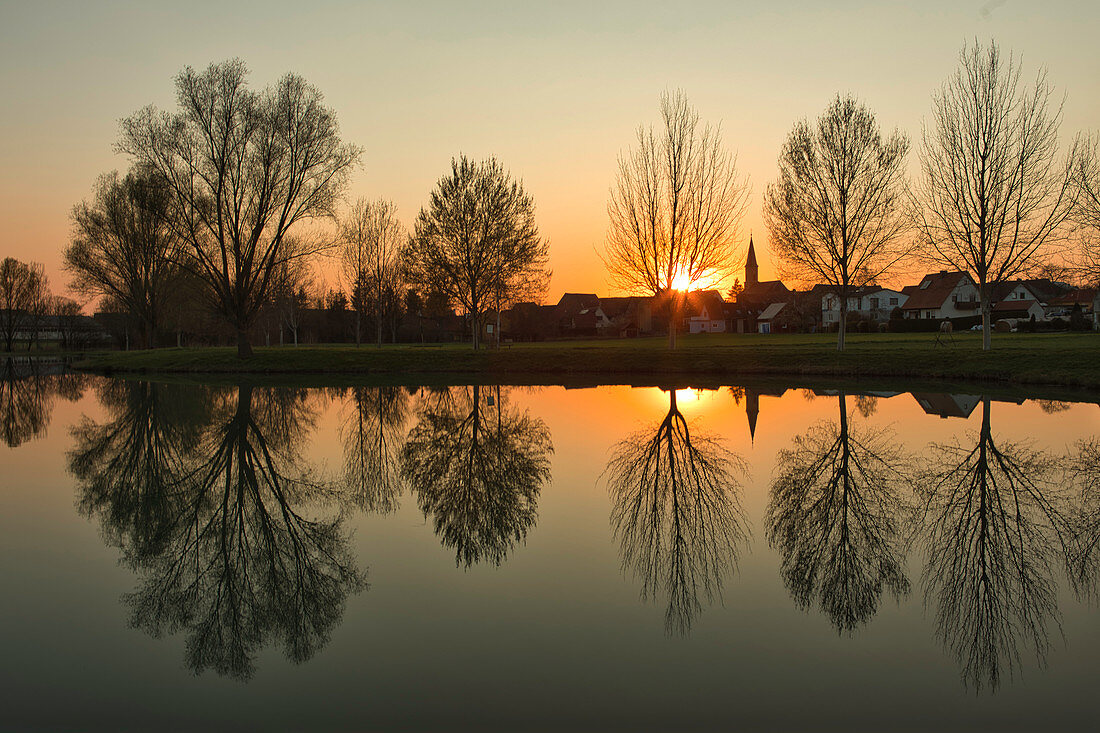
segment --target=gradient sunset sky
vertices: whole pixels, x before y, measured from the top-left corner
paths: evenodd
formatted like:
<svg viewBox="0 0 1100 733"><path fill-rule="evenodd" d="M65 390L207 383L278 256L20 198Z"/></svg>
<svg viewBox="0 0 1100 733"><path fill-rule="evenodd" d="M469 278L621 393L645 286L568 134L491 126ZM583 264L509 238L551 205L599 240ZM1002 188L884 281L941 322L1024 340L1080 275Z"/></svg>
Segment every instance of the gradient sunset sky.
<svg viewBox="0 0 1100 733"><path fill-rule="evenodd" d="M815 118L837 92L851 92L870 106L884 129L899 127L917 144L932 92L952 73L964 42L993 40L1022 57L1027 80L1043 66L1060 94L1065 93L1063 144L1079 131L1100 131L1100 1L828 2L394 2L0 2L0 255L44 262L55 293L66 291L60 256L70 234L69 212L102 172L128 167L126 158L113 152L119 119L148 104L174 108L173 77L183 68L239 57L247 63L256 89L293 70L318 87L338 116L343 137L365 148L364 165L354 174L349 197L389 197L408 226L453 155L497 156L536 198L540 231L551 240L552 280L546 301L554 303L563 291L609 293L599 256L606 229L606 202L619 153L632 145L638 124L656 122L658 95L666 88L683 88L705 122L722 122L725 141L750 179L753 192L743 229L755 239L764 280L775 274L760 213L763 189L775 178L778 149L797 118Z"/></svg>

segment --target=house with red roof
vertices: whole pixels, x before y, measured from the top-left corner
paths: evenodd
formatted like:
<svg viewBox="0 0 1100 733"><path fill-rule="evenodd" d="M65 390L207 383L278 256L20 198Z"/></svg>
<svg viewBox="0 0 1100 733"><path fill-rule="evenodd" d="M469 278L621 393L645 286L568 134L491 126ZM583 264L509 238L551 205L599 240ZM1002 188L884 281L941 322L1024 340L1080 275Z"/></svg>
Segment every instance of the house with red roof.
<svg viewBox="0 0 1100 733"><path fill-rule="evenodd" d="M980 316L978 286L966 272L941 270L940 272L925 275L918 285L905 286L901 291L907 298L901 307L906 319L930 319L941 320L953 318Z"/></svg>

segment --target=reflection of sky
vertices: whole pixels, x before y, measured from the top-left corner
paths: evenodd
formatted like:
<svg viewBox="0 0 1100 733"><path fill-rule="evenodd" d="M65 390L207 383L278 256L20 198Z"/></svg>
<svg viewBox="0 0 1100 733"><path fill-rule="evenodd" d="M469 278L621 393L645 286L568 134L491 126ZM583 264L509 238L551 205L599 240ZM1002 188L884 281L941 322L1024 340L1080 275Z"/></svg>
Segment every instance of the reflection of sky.
<svg viewBox="0 0 1100 733"><path fill-rule="evenodd" d="M932 637L933 622L922 610L918 590L899 606L887 601L872 621L852 637L838 637L822 614L796 610L777 573L778 562L763 540L762 518L775 455L816 420L836 418L837 396L821 395L808 401L800 390L760 398L756 444L750 445L743 397L739 405L729 390L677 390L677 402L694 422L750 461L743 506L754 534L738 575L726 584L723 604L705 608L688 639L665 639L661 604L643 604L633 579L623 574L608 524L608 500L599 479L614 443L665 416L669 394L657 388L543 389L511 390L509 402L546 422L554 444L552 484L539 495L538 523L500 568L480 566L459 570L407 493L394 516L351 516L357 561L369 571L370 590L351 599L331 642L308 664L293 667L276 648L260 656L256 679L246 687L208 674L194 679L182 665L182 637L152 639L128 627L120 597L135 579L100 535L98 527L75 512L73 480L64 471L70 428L83 414L103 419L91 390L77 406L58 401L47 436L14 450L0 449L5 469L0 474L0 584L10 590L0 611L0 643L8 660L3 673L6 721L18 727L23 715L64 716L65 705L39 706L42 691L81 690L79 707L68 727L106 728L138 698L144 703L135 720L210 714L224 727L371 728L402 719L428 728L470 723L469 711L515 721L538 709L543 720L560 721L565 714L628 726L688 727L690 721L763 728L777 716L794 728L840 721L910 720L919 728L1019 726L1042 719L1044 729L1073 728L1086 713L1099 648L1096 613L1063 594L1067 647L1057 642L1047 670L1030 667L996 696L964 694L955 664ZM1080 403L1059 411L1028 400L1021 405L993 402L992 430L1006 439L1027 439L1060 455L1075 438L1100 432L1100 407ZM893 426L902 441L913 449L979 428L980 409L968 419L928 416L911 394L880 399L869 426ZM341 404L327 403L305 450L315 467L336 472L344 459L337 434Z"/></svg>

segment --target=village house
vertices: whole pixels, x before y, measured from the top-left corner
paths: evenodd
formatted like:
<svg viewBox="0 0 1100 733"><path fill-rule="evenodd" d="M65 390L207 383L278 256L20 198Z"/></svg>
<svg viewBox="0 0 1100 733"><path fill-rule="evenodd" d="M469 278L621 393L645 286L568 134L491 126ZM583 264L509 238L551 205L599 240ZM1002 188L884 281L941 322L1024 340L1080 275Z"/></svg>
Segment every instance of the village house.
<svg viewBox="0 0 1100 733"><path fill-rule="evenodd" d="M627 296L623 297L609 297L600 299L600 307L603 313L610 322L605 335L624 338L633 337L652 332L652 299L644 296Z"/></svg>
<svg viewBox="0 0 1100 733"><path fill-rule="evenodd" d="M707 290L705 291L696 291L687 295L685 307L689 333L725 333L728 329L728 323L726 315L726 304L718 290Z"/></svg>
<svg viewBox="0 0 1100 733"><path fill-rule="evenodd" d="M980 316L977 286L968 274L960 271L942 271L925 275L919 284L903 287L901 293L906 296L906 302L900 306L906 319L932 319L936 320Z"/></svg>
<svg viewBox="0 0 1100 733"><path fill-rule="evenodd" d="M758 331L758 316L774 303L784 303L790 301L791 291L779 280L759 282L759 268L751 235L746 259L744 288L736 297L736 308L731 311L731 330L737 333L752 333Z"/></svg>
<svg viewBox="0 0 1100 733"><path fill-rule="evenodd" d="M895 307L903 307L909 297L903 292L874 285L856 289L848 298L847 310L850 318L855 317L859 319L879 323L888 321ZM840 297L833 292L826 292L821 298L822 324L827 327L839 323L841 315Z"/></svg>

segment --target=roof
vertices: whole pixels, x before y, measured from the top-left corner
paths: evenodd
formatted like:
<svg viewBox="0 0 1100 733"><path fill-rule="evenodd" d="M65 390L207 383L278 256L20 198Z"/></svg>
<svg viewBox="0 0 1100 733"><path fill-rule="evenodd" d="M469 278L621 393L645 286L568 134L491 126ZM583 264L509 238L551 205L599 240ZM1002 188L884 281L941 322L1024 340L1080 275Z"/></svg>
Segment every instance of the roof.
<svg viewBox="0 0 1100 733"><path fill-rule="evenodd" d="M992 311L997 313L1016 312L1028 312L1033 306L1038 305L1038 301L1031 299L1022 299L1018 300L1012 299L1010 300L1003 300L996 303L992 306Z"/></svg>
<svg viewBox="0 0 1100 733"><path fill-rule="evenodd" d="M585 309L598 307L600 302L599 298L593 293L564 293L556 307L563 316L575 314Z"/></svg>
<svg viewBox="0 0 1100 733"><path fill-rule="evenodd" d="M686 294L685 301L685 312L692 316L700 315L705 307L708 311L709 316L713 319L719 319L724 317L725 307L725 302L719 291L712 289L695 291Z"/></svg>
<svg viewBox="0 0 1100 733"><path fill-rule="evenodd" d="M776 316L787 304L783 302L771 303L764 311L757 316L757 321L763 321L770 320Z"/></svg>
<svg viewBox="0 0 1100 733"><path fill-rule="evenodd" d="M1022 286L1039 301L1046 302L1072 291L1072 287L1062 283L1058 283L1045 278L1033 278L1012 280L999 283L994 287L992 293L994 302L1000 301L1017 287Z"/></svg>
<svg viewBox="0 0 1100 733"><path fill-rule="evenodd" d="M783 300L789 295L790 291L781 281L767 281L746 285L737 298L737 303L755 303L766 304Z"/></svg>
<svg viewBox="0 0 1100 733"><path fill-rule="evenodd" d="M627 296L623 297L606 297L600 299L600 306L604 313L609 318L613 318L626 315L630 308L647 303L651 299L646 296Z"/></svg>
<svg viewBox="0 0 1100 733"><path fill-rule="evenodd" d="M749 245L746 262L746 267L757 267L757 259L755 253L753 242L751 234L750 235Z"/></svg>
<svg viewBox="0 0 1100 733"><path fill-rule="evenodd" d="M962 279L974 283L968 274L960 271L942 271L924 276L918 285L906 286L900 291L908 297L905 304L901 306L903 310L926 309L936 309L941 308L951 295Z"/></svg>
<svg viewBox="0 0 1100 733"><path fill-rule="evenodd" d="M1048 300L1048 305L1071 306L1078 304L1085 305L1090 305L1096 297L1098 292L1096 288L1080 288Z"/></svg>

